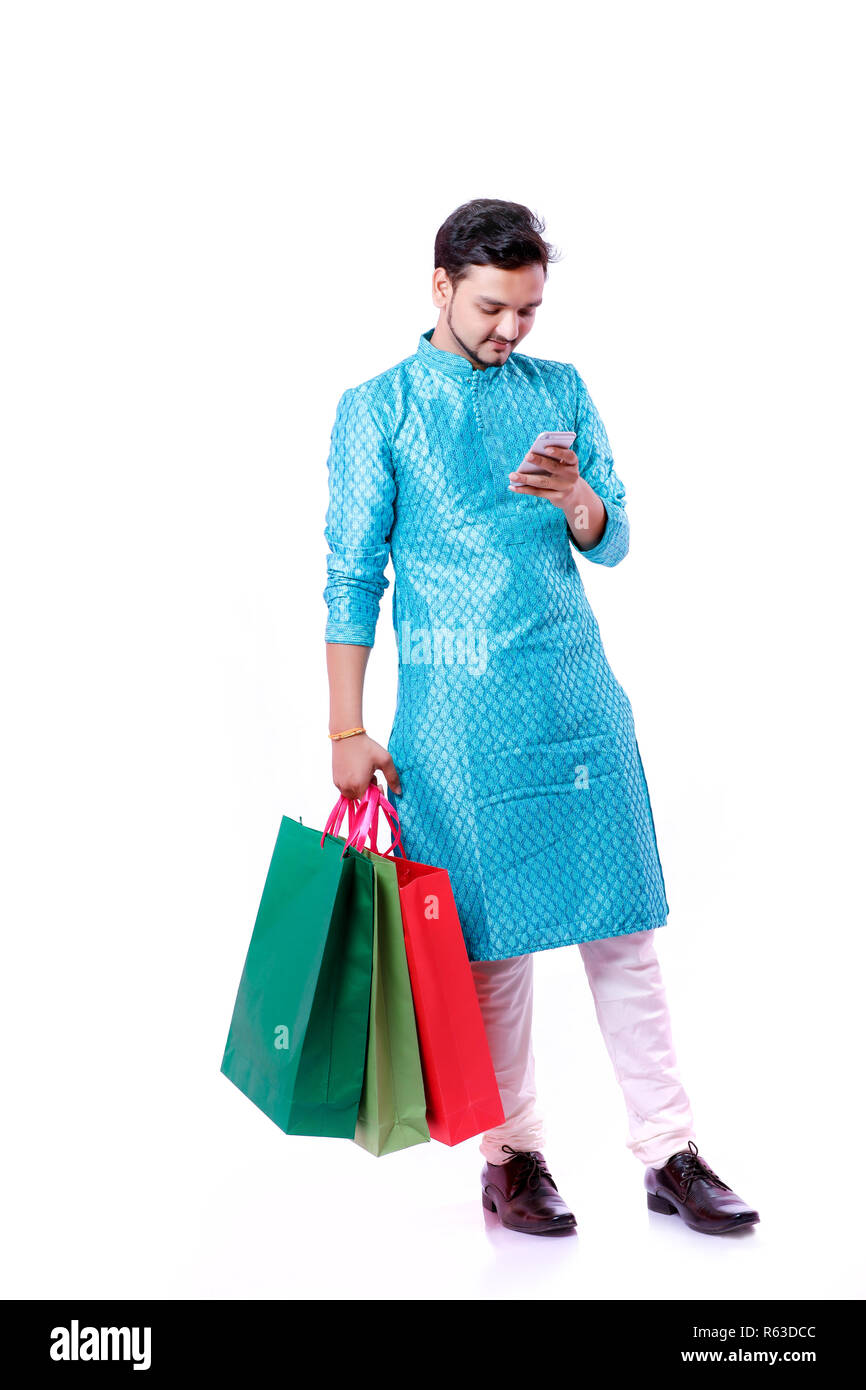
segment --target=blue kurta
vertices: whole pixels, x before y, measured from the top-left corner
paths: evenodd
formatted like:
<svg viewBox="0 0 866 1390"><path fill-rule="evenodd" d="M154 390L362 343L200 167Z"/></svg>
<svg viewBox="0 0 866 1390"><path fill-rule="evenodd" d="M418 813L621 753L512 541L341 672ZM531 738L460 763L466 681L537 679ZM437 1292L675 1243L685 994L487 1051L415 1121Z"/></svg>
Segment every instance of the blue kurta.
<svg viewBox="0 0 866 1390"><path fill-rule="evenodd" d="M512 352L505 362L476 370L468 359L432 346L432 328L421 335L416 353L340 396L330 442L325 641L372 646L390 552L394 569L392 616L400 664L396 708L388 745L404 790L388 794L399 815L407 857L448 869L470 960L493 960L662 926L669 915L651 808L629 699L610 669L575 557L612 567L628 553L629 524L605 429L578 371L570 364ZM577 551L563 512L544 498L513 494L507 484L540 430L573 429L581 474L604 502L607 519L601 540L592 550Z"/></svg>

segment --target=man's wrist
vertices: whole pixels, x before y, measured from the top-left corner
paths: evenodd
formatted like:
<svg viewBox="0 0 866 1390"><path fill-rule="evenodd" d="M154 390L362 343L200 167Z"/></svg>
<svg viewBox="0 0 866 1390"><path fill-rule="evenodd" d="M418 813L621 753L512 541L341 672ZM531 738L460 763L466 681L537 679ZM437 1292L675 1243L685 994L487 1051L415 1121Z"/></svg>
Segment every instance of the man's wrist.
<svg viewBox="0 0 866 1390"><path fill-rule="evenodd" d="M579 550L592 550L601 542L607 525L607 511L602 500L582 477L576 484L566 514L568 528Z"/></svg>
<svg viewBox="0 0 866 1390"><path fill-rule="evenodd" d="M363 720L360 716L356 717L351 716L340 720L330 719L328 726L328 733L331 735L350 728L359 728L363 727Z"/></svg>

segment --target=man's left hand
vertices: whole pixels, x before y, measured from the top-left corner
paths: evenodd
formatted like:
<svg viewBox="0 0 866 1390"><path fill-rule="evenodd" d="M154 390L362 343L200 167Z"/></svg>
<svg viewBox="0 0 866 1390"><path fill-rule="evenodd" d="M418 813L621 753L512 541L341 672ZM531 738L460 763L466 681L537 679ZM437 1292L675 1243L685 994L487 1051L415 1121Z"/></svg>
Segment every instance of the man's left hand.
<svg viewBox="0 0 866 1390"><path fill-rule="evenodd" d="M549 470L549 475L517 470L509 475L510 490L518 491L522 494L544 497L571 517L576 507L588 500L586 494L592 491L580 476L578 456L573 449L550 445L546 453L528 452L523 462L530 462Z"/></svg>
<svg viewBox="0 0 866 1390"><path fill-rule="evenodd" d="M606 528L607 514L602 500L579 474L579 458L573 449L550 445L544 454L531 451L525 456L524 462L531 461L549 470L548 474L527 473L519 469L509 475L509 489L521 495L531 495L545 498L565 514L568 526L579 549L586 550L591 549L598 544Z"/></svg>

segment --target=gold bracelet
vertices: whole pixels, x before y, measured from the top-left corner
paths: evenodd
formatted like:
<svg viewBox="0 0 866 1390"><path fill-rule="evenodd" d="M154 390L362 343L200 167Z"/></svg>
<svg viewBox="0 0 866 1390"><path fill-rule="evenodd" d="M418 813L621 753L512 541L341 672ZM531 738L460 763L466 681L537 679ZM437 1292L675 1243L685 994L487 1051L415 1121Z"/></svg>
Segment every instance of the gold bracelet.
<svg viewBox="0 0 866 1390"><path fill-rule="evenodd" d="M329 733L328 737L332 740L339 740L356 734L365 733L366 731L364 727L359 727L351 729L336 733Z"/></svg>

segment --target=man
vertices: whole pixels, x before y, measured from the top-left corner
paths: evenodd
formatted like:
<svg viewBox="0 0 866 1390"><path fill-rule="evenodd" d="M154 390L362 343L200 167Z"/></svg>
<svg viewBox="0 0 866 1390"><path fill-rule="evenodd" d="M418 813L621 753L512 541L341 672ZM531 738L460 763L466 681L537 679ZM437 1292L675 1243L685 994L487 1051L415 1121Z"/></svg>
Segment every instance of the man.
<svg viewBox="0 0 866 1390"><path fill-rule="evenodd" d="M482 1138L482 1204L512 1230L543 1235L577 1226L543 1159L544 1135L536 1104L531 1033L533 952L578 944L600 1024L627 1107L630 1148L644 1166L648 1205L652 1211L679 1215L696 1231L722 1233L760 1219L698 1156L689 1103L678 1073L653 933L669 915L650 803L628 698L609 667L575 559L611 566L628 552L629 523L606 432L583 381L572 365L515 352L534 324L554 251L540 235L545 226L523 205L485 198L458 207L436 233L432 298L440 314L413 354L340 396L330 442L326 638L334 783L345 796L359 798L380 768L399 815L407 857L447 868L450 875L506 1118ZM390 553L395 575L392 614L400 664L396 711L387 749L364 730L361 695ZM541 431L574 431L574 448L531 449Z"/></svg>

